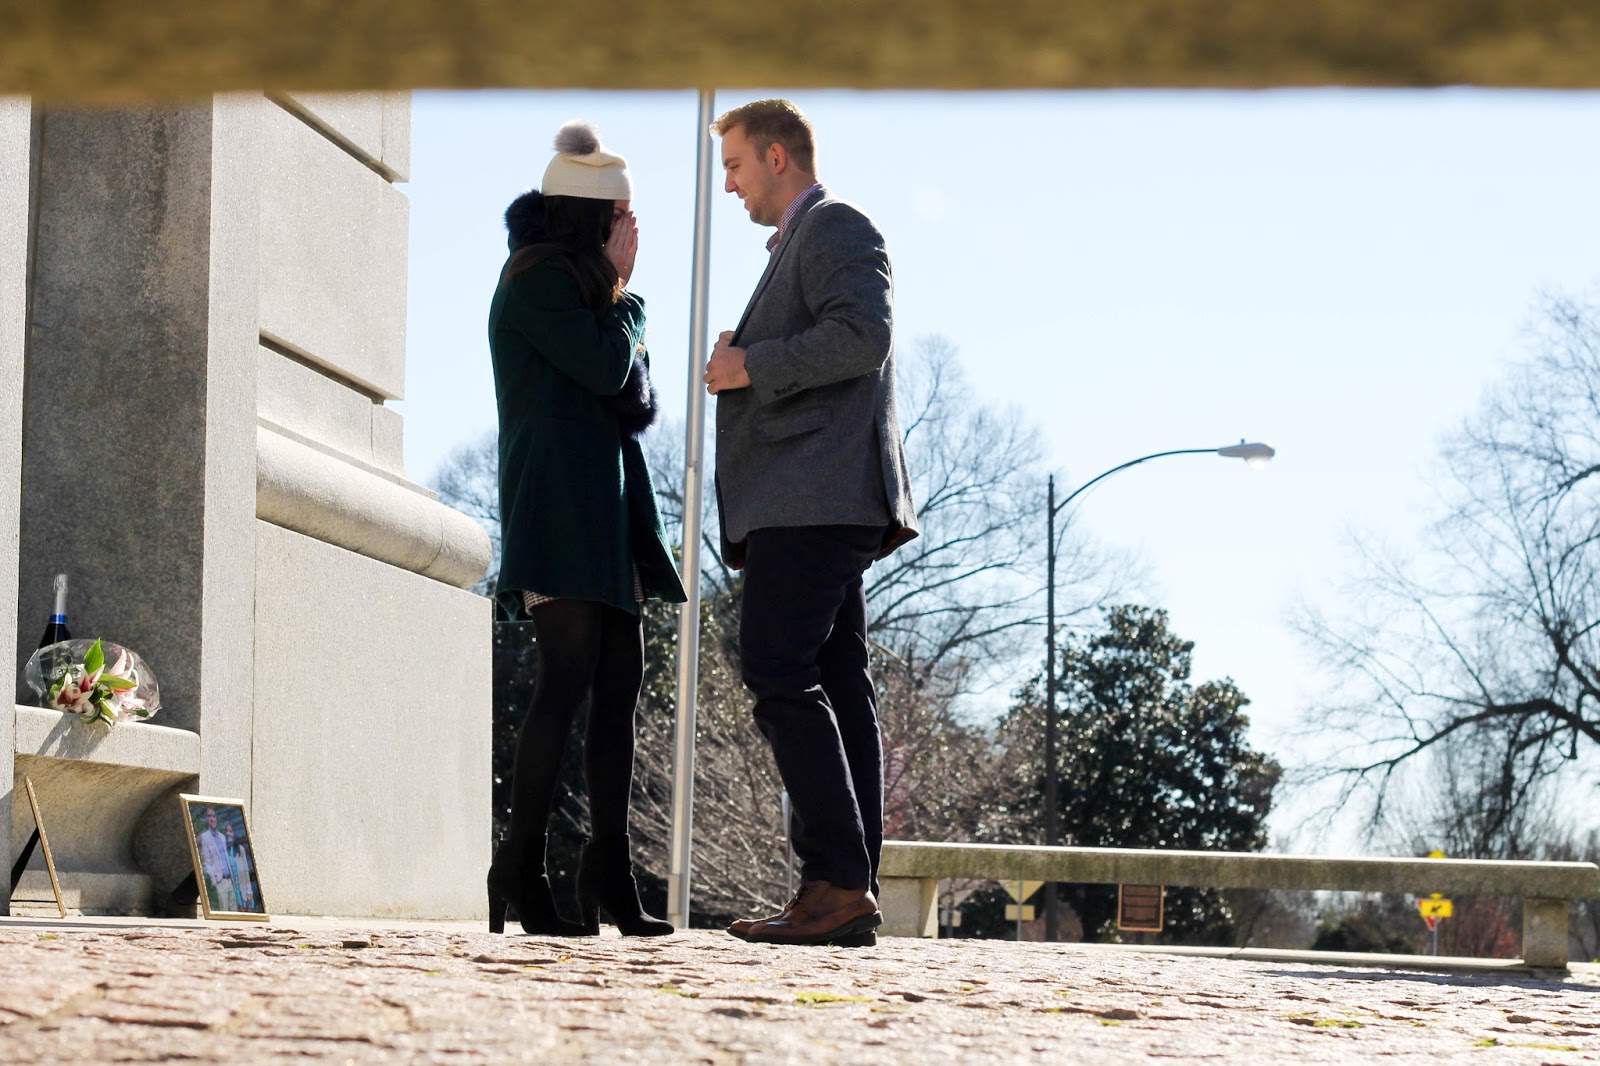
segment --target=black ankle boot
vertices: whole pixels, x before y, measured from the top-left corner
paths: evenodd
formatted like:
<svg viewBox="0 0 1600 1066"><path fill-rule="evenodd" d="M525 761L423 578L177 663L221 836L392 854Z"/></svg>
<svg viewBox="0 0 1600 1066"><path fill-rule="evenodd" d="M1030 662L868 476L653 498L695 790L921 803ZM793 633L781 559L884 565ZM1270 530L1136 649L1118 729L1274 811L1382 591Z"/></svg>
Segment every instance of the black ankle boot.
<svg viewBox="0 0 1600 1066"><path fill-rule="evenodd" d="M674 933L672 923L646 914L640 902L629 855L629 837L624 835L618 838L597 839L585 845L582 851L578 876L578 893L585 926L592 934L598 932L598 911L603 908L624 936L660 936Z"/></svg>
<svg viewBox="0 0 1600 1066"><path fill-rule="evenodd" d="M551 886L545 868L545 851L542 838L537 846L519 850L504 842L497 850L487 876L490 933L503 933L508 904L525 933L532 935L572 937L592 935L588 926L564 919L556 907Z"/></svg>

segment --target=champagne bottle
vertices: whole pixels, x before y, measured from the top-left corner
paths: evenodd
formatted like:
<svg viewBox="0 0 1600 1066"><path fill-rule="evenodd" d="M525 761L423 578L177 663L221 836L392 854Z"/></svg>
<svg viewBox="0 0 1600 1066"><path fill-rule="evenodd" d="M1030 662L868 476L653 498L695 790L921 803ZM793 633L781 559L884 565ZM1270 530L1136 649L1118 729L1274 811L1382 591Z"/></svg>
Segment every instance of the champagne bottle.
<svg viewBox="0 0 1600 1066"><path fill-rule="evenodd" d="M39 644L41 648L51 644L70 639L71 635L67 625L66 599L67 595L68 576L65 572L56 576L54 580L54 607Z"/></svg>

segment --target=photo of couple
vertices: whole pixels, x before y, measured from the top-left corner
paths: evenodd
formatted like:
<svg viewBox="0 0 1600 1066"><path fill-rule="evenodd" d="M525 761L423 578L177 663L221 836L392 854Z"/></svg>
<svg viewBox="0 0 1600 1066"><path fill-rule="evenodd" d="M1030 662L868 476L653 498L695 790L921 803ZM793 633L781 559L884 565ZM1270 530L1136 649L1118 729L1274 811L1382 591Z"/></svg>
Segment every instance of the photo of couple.
<svg viewBox="0 0 1600 1066"><path fill-rule="evenodd" d="M895 401L891 266L884 237L864 211L821 184L813 125L792 101L769 98L731 109L715 121L727 193L738 196L751 222L770 230L767 264L737 325L720 333L701 380L716 403L716 479L723 562L744 575L739 652L755 724L768 741L791 802L793 846L803 865L800 889L779 913L732 922L729 933L750 942L868 946L876 941L883 801L881 740L869 656L863 574L918 533ZM587 122L564 124L539 187L520 195L505 212L510 251L492 300L488 325L498 410L502 562L494 595L501 620L532 622L538 651L538 681L517 742L509 828L487 874L490 930L500 932L511 913L529 935L594 936L602 910L625 936L670 935L673 925L644 912L631 862L628 822L637 705L644 668L641 603L686 600L640 441L659 413L645 341L645 300L628 287L641 238L628 165ZM591 829L577 872L578 921L563 917L546 871L547 833L561 762L577 710L589 706L583 756Z"/></svg>
<svg viewBox="0 0 1600 1066"><path fill-rule="evenodd" d="M242 802L185 795L180 798L184 805L193 859L205 917L267 917Z"/></svg>

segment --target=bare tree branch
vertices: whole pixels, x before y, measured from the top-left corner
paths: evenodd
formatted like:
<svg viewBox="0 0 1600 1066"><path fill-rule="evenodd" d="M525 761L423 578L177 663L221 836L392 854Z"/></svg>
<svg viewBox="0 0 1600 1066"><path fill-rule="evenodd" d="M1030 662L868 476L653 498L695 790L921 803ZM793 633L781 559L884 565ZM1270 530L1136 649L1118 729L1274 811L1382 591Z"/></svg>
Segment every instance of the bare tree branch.
<svg viewBox="0 0 1600 1066"><path fill-rule="evenodd" d="M1450 778L1456 800L1490 813L1472 846L1489 852L1526 838L1523 806L1534 802L1538 784L1600 749L1600 486L1600 321L1600 305L1558 297L1547 301L1529 329L1527 354L1442 449L1438 515L1426 531L1426 552L1411 560L1361 545L1363 573L1352 589L1365 611L1335 625L1309 611L1301 613L1300 632L1324 657L1346 697L1340 704L1315 708L1315 718L1346 741L1308 776L1342 780L1341 804L1365 789L1373 825L1392 821L1388 794L1414 765L1449 774L1473 770L1472 790Z"/></svg>

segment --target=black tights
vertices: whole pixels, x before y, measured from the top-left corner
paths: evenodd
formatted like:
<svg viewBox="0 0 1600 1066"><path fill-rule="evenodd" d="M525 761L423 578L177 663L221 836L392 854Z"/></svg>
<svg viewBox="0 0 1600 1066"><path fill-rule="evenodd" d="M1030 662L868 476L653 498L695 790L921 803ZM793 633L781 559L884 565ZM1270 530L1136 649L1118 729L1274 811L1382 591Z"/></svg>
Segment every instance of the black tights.
<svg viewBox="0 0 1600 1066"><path fill-rule="evenodd" d="M536 689L521 729L514 769L509 841L518 850L542 845L574 716L587 697L590 702L584 746L584 773L589 801L591 834L597 840L626 835L634 750L634 715L643 677L643 636L640 616L593 601L558 600L531 608L539 658Z"/></svg>

